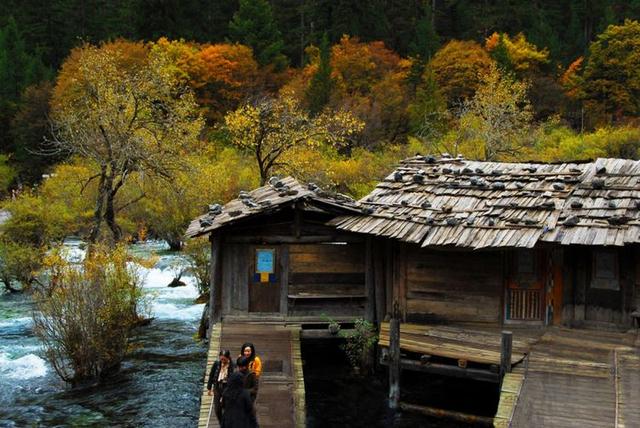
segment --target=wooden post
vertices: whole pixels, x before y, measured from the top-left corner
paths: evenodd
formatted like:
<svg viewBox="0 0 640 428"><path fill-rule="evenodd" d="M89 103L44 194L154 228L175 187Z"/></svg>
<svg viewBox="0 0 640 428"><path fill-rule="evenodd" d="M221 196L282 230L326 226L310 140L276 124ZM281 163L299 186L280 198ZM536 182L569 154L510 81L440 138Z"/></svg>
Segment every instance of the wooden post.
<svg viewBox="0 0 640 428"><path fill-rule="evenodd" d="M281 284L280 309L281 314L286 317L288 316L288 298L289 290L288 292L289 280L289 244L282 244L280 251L280 280Z"/></svg>
<svg viewBox="0 0 640 428"><path fill-rule="evenodd" d="M386 313L385 276L385 263L383 255L383 246L377 241L375 241L373 247L372 262L373 266L374 280L375 308L375 313L376 323L379 328L383 321Z"/></svg>
<svg viewBox="0 0 640 428"><path fill-rule="evenodd" d="M373 323L375 320L375 299L374 276L372 241L371 237L367 237L365 243L365 293L366 297L365 308L365 319L368 321Z"/></svg>
<svg viewBox="0 0 640 428"><path fill-rule="evenodd" d="M209 238L211 243L210 278L209 321L209 326L207 335L209 335L213 328L214 323L218 322L221 318L221 294L222 290L221 277L221 237L215 234L211 234Z"/></svg>
<svg viewBox="0 0 640 428"><path fill-rule="evenodd" d="M390 332L389 355L389 408L395 410L398 408L400 399L400 315L399 304L395 300L392 317L390 321Z"/></svg>
<svg viewBox="0 0 640 428"><path fill-rule="evenodd" d="M502 331L501 342L501 354L500 377L500 382L502 382L502 379L506 373L511 373L512 342L512 332L508 331Z"/></svg>

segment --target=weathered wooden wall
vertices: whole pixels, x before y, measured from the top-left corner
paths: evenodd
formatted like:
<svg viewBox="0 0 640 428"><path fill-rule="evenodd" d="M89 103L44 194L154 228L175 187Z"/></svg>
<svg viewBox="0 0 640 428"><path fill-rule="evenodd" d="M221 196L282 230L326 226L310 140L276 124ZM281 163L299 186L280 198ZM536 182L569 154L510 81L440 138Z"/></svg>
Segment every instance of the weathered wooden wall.
<svg viewBox="0 0 640 428"><path fill-rule="evenodd" d="M406 259L405 289L406 293L406 315L408 320L419 322L463 322L500 323L502 315L502 297L504 288L503 269L503 254L497 251L479 252L438 251L407 247L404 252ZM395 280L402 280L402 275L398 275ZM403 288L402 284L396 284L399 289Z"/></svg>
<svg viewBox="0 0 640 428"><path fill-rule="evenodd" d="M277 278L275 286L279 287L279 312L283 316L298 317L315 317L321 320L325 315L336 319L347 317L364 317L367 304L367 290L365 286L368 277L374 287L373 277L367 275L366 260L373 260L373 255L366 250L365 239L357 235L337 231L332 227L324 225L326 218L318 218L318 214L292 210L288 212L278 212L268 218L255 220L226 230L220 248L220 273L222 288L222 315L242 315L260 306L250 299L260 297L251 291L254 266L254 252L257 247L276 249Z"/></svg>
<svg viewBox="0 0 640 428"><path fill-rule="evenodd" d="M362 316L366 299L365 288L365 246L361 243L343 243L328 242L316 244L289 244L289 277L288 294L289 298L288 311L290 316L321 315L325 314L329 316L340 315Z"/></svg>
<svg viewBox="0 0 640 428"><path fill-rule="evenodd" d="M593 261L595 248L589 247L571 247L565 250L566 276L564 297L565 305L563 312L563 322L570 324L599 324L603 323L625 325L631 325L630 314L636 306L637 286L638 282L636 276L636 248L630 248L612 249L617 253L618 261L618 273L619 289L615 290L603 289L593 287Z"/></svg>

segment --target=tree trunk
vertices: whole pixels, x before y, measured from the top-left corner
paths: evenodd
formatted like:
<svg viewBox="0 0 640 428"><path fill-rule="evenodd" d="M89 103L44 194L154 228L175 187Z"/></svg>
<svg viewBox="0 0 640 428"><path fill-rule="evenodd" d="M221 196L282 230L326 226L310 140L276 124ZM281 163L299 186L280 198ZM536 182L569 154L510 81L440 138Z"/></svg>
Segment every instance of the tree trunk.
<svg viewBox="0 0 640 428"><path fill-rule="evenodd" d="M103 210L105 198L107 191L106 187L107 177L106 170L106 166L102 166L101 171L100 179L98 189L98 196L94 213L94 222L89 236L88 241L90 245L96 243L99 235L103 217Z"/></svg>
<svg viewBox="0 0 640 428"><path fill-rule="evenodd" d="M3 279L2 281L6 290L11 293L17 293L21 291L23 290L16 289L11 286L11 281L6 279Z"/></svg>
<svg viewBox="0 0 640 428"><path fill-rule="evenodd" d="M168 244L171 251L181 251L183 246L183 242L178 238L168 238L166 240Z"/></svg>
<svg viewBox="0 0 640 428"><path fill-rule="evenodd" d="M119 242L122 237L122 233L121 229L117 224L115 217L114 201L115 197L115 191L109 191L107 196L107 200L105 212L105 220L108 226L112 233L113 241L115 243Z"/></svg>

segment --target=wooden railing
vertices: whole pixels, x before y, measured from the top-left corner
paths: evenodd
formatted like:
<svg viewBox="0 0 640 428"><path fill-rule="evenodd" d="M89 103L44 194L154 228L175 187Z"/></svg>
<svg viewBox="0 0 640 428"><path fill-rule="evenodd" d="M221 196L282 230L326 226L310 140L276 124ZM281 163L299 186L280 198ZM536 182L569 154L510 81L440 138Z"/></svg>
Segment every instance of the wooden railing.
<svg viewBox="0 0 640 428"><path fill-rule="evenodd" d="M512 320L542 320L542 310L543 306L542 301L542 290L538 289L508 289L507 297L508 301L507 312L507 319Z"/></svg>

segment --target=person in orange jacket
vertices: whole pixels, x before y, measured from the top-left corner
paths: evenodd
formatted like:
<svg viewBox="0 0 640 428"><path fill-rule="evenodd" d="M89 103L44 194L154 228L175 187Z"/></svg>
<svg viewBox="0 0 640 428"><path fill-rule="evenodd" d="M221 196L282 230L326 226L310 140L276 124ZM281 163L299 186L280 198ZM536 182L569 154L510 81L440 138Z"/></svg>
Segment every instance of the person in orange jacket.
<svg viewBox="0 0 640 428"><path fill-rule="evenodd" d="M246 358L249 362L249 367L248 365L249 370L255 373L258 378L262 375L262 363L260 358L256 355L255 346L251 343L244 343L242 346L240 355Z"/></svg>

